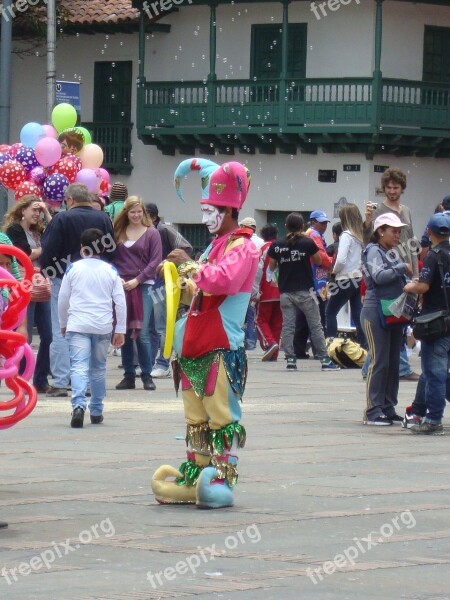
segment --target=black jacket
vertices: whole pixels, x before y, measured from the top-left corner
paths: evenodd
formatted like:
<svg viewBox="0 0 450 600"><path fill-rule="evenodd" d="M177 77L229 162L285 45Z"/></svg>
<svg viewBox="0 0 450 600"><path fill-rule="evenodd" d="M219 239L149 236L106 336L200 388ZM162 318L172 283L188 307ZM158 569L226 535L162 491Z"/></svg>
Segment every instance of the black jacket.
<svg viewBox="0 0 450 600"><path fill-rule="evenodd" d="M40 259L41 270L46 270L46 275L51 278L55 276L62 279L69 263L80 260L81 235L84 230L92 228L97 228L104 232L108 238L106 242L107 251L105 255L105 259L111 256L115 247L113 230L111 220L105 212L96 210L92 206L82 205L77 205L67 211L63 211L56 214L47 226L41 238L42 252Z"/></svg>

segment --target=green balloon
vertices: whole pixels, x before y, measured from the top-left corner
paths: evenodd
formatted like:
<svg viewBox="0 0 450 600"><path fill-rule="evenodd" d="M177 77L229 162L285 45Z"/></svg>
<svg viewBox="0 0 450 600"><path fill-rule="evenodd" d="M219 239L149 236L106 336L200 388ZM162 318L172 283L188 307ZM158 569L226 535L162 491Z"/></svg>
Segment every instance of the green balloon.
<svg viewBox="0 0 450 600"><path fill-rule="evenodd" d="M84 139L84 143L87 144L93 143L92 142L92 138L91 134L86 128L81 126L77 126L74 130L82 134Z"/></svg>
<svg viewBox="0 0 450 600"><path fill-rule="evenodd" d="M77 119L77 114L75 108L71 104L65 103L60 103L53 108L52 115L52 123L56 130L60 133L65 129L72 128L75 126Z"/></svg>

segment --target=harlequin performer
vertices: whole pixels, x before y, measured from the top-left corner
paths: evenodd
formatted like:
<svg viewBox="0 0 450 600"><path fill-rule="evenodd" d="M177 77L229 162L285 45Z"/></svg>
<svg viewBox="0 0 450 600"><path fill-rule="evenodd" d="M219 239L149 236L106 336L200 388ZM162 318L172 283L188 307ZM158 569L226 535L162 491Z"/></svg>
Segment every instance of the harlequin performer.
<svg viewBox="0 0 450 600"><path fill-rule="evenodd" d="M197 171L201 177L203 192L201 201L202 222L215 237L198 262L193 261L183 250L178 249L171 252L167 258L178 266L179 284L185 292L189 288L193 294L188 314L176 323L174 341L181 382L187 430L187 459L178 470L168 465L161 466L153 475L152 488L158 502L165 504L193 504L205 508L219 508L233 505L233 489L237 481L237 451L245 445L246 431L240 423L241 415L240 401L244 392L247 370L243 325L258 264L259 253L251 239L253 229L238 227L238 214L247 196L249 181L248 170L238 162L230 162L220 166L205 159L188 159L180 164L175 173L175 186L180 197L182 178L192 170Z"/></svg>

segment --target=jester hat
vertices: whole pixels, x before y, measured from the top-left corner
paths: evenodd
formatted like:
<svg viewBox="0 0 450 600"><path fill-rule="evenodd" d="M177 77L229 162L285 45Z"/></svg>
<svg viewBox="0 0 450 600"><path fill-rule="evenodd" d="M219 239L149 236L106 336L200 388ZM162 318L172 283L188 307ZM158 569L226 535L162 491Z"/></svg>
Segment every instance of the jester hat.
<svg viewBox="0 0 450 600"><path fill-rule="evenodd" d="M181 189L182 177L186 175L191 171L198 171L200 175L202 184L202 197L200 201L201 204L210 204L216 206L236 208L240 210L246 199L250 182L250 175L245 166L240 163L233 161L220 166L213 162L205 159L195 158L183 161L178 167L175 173L174 178L175 187L180 198L184 201Z"/></svg>

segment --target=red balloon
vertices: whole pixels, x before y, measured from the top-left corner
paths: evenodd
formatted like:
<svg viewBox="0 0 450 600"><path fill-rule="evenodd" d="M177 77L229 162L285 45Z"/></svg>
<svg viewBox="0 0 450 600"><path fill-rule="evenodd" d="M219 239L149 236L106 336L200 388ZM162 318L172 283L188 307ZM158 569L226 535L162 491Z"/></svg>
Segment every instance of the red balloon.
<svg viewBox="0 0 450 600"><path fill-rule="evenodd" d="M43 200L43 193L41 189L34 183L30 181L24 181L15 189L14 193L14 197L16 201L20 200L23 196L31 194L37 196L41 200Z"/></svg>
<svg viewBox="0 0 450 600"><path fill-rule="evenodd" d="M3 163L0 167L0 181L7 189L15 190L22 182L26 180L26 171L22 164L15 160L11 160Z"/></svg>
<svg viewBox="0 0 450 600"><path fill-rule="evenodd" d="M11 157L12 158L14 158L17 153L23 146L24 145L19 142L10 146L8 153Z"/></svg>
<svg viewBox="0 0 450 600"><path fill-rule="evenodd" d="M4 144L0 145L0 153L9 153L10 146L7 144Z"/></svg>
<svg viewBox="0 0 450 600"><path fill-rule="evenodd" d="M74 182L77 174L82 168L81 160L75 155L70 154L63 157L49 169L50 174L58 173L62 175L66 176L70 183Z"/></svg>

